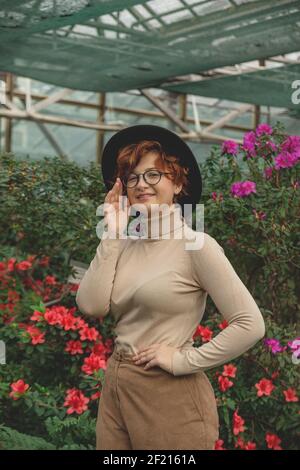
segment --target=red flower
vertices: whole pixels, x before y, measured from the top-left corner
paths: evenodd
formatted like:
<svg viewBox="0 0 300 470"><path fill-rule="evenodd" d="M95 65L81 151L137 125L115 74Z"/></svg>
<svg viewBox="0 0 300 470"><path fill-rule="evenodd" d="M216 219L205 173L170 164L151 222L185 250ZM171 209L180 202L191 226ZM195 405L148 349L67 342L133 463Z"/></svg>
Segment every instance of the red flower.
<svg viewBox="0 0 300 470"><path fill-rule="evenodd" d="M68 313L64 315L63 315L61 320L61 324L66 331L71 330L76 330L77 328L77 321L75 317L72 314Z"/></svg>
<svg viewBox="0 0 300 470"><path fill-rule="evenodd" d="M82 354L83 352L82 345L81 341L75 341L71 340L67 342L67 347L66 345L65 351L69 352L72 355L78 354Z"/></svg>
<svg viewBox="0 0 300 470"><path fill-rule="evenodd" d="M41 312L35 310L33 313L33 314L30 318L30 320L35 321L40 321L44 318L44 314Z"/></svg>
<svg viewBox="0 0 300 470"><path fill-rule="evenodd" d="M46 313L44 315L45 320L46 320L49 325L61 325L62 321L62 315L54 308L50 309L46 309Z"/></svg>
<svg viewBox="0 0 300 470"><path fill-rule="evenodd" d="M233 382L228 379L228 378L221 375L218 378L219 387L222 392L225 392L226 390L234 385Z"/></svg>
<svg viewBox="0 0 300 470"><path fill-rule="evenodd" d="M244 419L237 414L237 410L236 410L233 415L233 432L235 436L241 432L245 431L244 423L245 423Z"/></svg>
<svg viewBox="0 0 300 470"><path fill-rule="evenodd" d="M95 400L99 398L100 398L101 394L101 393L102 392L99 391L95 392L92 396L91 394L91 398L90 396L91 400Z"/></svg>
<svg viewBox="0 0 300 470"><path fill-rule="evenodd" d="M202 325L198 325L198 326L193 336L194 338L200 335L204 343L205 342L210 341L212 337L213 333L214 332L207 327L203 327Z"/></svg>
<svg viewBox="0 0 300 470"><path fill-rule="evenodd" d="M296 390L292 388L288 388L287 390L283 391L283 393L285 396L285 401L288 402L298 402L299 400L296 394Z"/></svg>
<svg viewBox="0 0 300 470"><path fill-rule="evenodd" d="M84 340L95 341L99 337L99 333L94 327L90 328L89 329L88 325L85 325L84 327L80 329L79 334L80 334L80 338L83 342Z"/></svg>
<svg viewBox="0 0 300 470"><path fill-rule="evenodd" d="M278 450L282 450L282 449L279 445L281 441L281 440L276 434L266 433L265 439L267 443L267 445L269 449Z"/></svg>
<svg viewBox="0 0 300 470"><path fill-rule="evenodd" d="M20 379L17 381L12 383L10 386L12 390L13 391L9 393L9 396L15 400L19 399L21 396L25 394L29 387L30 386L23 381L25 380Z"/></svg>
<svg viewBox="0 0 300 470"><path fill-rule="evenodd" d="M56 285L57 282L55 276L53 276L47 275L45 278L45 283L49 285Z"/></svg>
<svg viewBox="0 0 300 470"><path fill-rule="evenodd" d="M236 367L232 364L227 364L229 365L224 365L224 370L222 374L224 376L226 376L234 378L236 373L237 367Z"/></svg>
<svg viewBox="0 0 300 470"><path fill-rule="evenodd" d="M87 404L90 401L89 398L85 397L83 393L78 389L74 388L67 390L67 395L64 404L64 406L69 407L67 410L67 414L71 414L74 413L81 414L88 409Z"/></svg>
<svg viewBox="0 0 300 470"><path fill-rule="evenodd" d="M8 261L7 265L8 271L13 271L15 267L16 259L14 258L10 258Z"/></svg>
<svg viewBox="0 0 300 470"><path fill-rule="evenodd" d="M235 444L235 448L240 447L242 449L244 449L245 443L243 439L239 436L236 441Z"/></svg>
<svg viewBox="0 0 300 470"><path fill-rule="evenodd" d="M39 262L39 265L42 266L48 267L49 265L49 260L50 258L46 256L45 256L41 258Z"/></svg>
<svg viewBox="0 0 300 470"><path fill-rule="evenodd" d="M15 303L19 301L20 299L20 295L17 291L11 290L9 290L8 293L7 298L8 302L13 302Z"/></svg>
<svg viewBox="0 0 300 470"><path fill-rule="evenodd" d="M227 450L223 447L222 447L224 443L224 440L220 439L218 439L215 443L215 448L213 449L218 450Z"/></svg>
<svg viewBox="0 0 300 470"><path fill-rule="evenodd" d="M68 285L70 292L77 292L77 291L79 287L79 282L78 284L76 283L68 283Z"/></svg>
<svg viewBox="0 0 300 470"><path fill-rule="evenodd" d="M26 331L30 334L32 342L33 345L40 344L41 344L45 342L45 337L44 339L45 333L42 333L40 329L34 326L27 326L26 329Z"/></svg>
<svg viewBox="0 0 300 470"><path fill-rule="evenodd" d="M263 378L258 383L254 384L258 391L257 392L257 396L261 397L262 395L270 396L270 395L275 387L272 382L271 380Z"/></svg>
<svg viewBox="0 0 300 470"><path fill-rule="evenodd" d="M256 445L254 442L248 441L247 443L239 436L236 441L235 446L236 447L240 447L240 449L245 450L254 450L256 449Z"/></svg>
<svg viewBox="0 0 300 470"><path fill-rule="evenodd" d="M224 320L222 323L218 324L218 327L223 330L224 329L229 325L227 321L228 320Z"/></svg>
<svg viewBox="0 0 300 470"><path fill-rule="evenodd" d="M279 371L274 371L276 372L273 372L271 376L272 380L276 379L280 374Z"/></svg>
<svg viewBox="0 0 300 470"><path fill-rule="evenodd" d="M106 346L102 343L95 343L92 348L92 353L93 353L104 358L107 351L107 350Z"/></svg>
<svg viewBox="0 0 300 470"><path fill-rule="evenodd" d="M21 271L24 271L30 269L32 267L32 263L28 261L22 261L16 264L16 268Z"/></svg>
<svg viewBox="0 0 300 470"><path fill-rule="evenodd" d="M106 369L106 361L99 356L98 356L91 352L90 356L86 357L84 360L84 364L81 369L84 372L88 375L94 374L92 373L97 370L101 369L99 368Z"/></svg>
<svg viewBox="0 0 300 470"><path fill-rule="evenodd" d="M245 445L244 448L246 450L256 450L256 444L253 442L248 441Z"/></svg>

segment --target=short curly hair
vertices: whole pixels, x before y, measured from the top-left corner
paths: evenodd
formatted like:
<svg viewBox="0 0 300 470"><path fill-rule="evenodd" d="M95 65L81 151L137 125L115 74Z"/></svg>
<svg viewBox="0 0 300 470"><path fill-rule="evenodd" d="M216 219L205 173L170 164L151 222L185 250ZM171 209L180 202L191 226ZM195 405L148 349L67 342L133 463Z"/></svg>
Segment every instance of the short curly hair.
<svg viewBox="0 0 300 470"><path fill-rule="evenodd" d="M173 181L177 185L182 185L182 188L179 194L174 195L174 202L180 202L181 197L189 195L189 181L187 177L189 172L189 168L181 166L179 159L177 156L167 153L163 148L160 142L152 140L143 140L137 143L130 144L122 148L118 153L116 169L114 175L114 181L111 182L113 185L118 177L122 180L126 179L130 172L136 167L143 156L148 153L152 152L157 154L156 164L161 170L171 172L166 177ZM126 195L126 186L123 190L123 195Z"/></svg>

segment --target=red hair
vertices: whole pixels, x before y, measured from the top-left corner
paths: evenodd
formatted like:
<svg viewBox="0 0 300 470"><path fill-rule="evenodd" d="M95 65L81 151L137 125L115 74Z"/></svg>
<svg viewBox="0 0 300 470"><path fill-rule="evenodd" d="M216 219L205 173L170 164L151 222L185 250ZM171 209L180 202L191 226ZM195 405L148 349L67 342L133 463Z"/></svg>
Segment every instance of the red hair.
<svg viewBox="0 0 300 470"><path fill-rule="evenodd" d="M182 188L179 194L174 196L176 203L183 196L189 194L188 189L189 182L187 177L189 170L187 167L183 167L179 162L179 158L164 151L160 142L152 140L144 140L137 143L127 145L120 150L117 157L117 163L114 178L113 185L118 176L121 180L127 179L126 178L138 164L142 157L146 154L150 152L156 153L157 155L155 162L159 170L171 172L166 177L172 181L176 185L182 185ZM123 190L123 194L126 195L126 186Z"/></svg>

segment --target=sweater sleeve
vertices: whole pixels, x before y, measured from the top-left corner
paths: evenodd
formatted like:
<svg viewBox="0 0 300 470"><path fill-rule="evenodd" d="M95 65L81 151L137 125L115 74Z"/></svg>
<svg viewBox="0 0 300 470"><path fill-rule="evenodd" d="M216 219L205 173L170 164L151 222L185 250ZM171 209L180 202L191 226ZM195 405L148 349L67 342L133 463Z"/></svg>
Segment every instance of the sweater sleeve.
<svg viewBox="0 0 300 470"><path fill-rule="evenodd" d="M235 271L232 265L226 256L224 250L213 237L205 233L202 247L198 250L191 250L193 277L200 287L207 292L212 299L224 319L228 322L228 326L208 342L198 348L194 347L175 351L172 362L173 370L173 375L191 374L201 370L211 369L237 357L255 345L265 334L265 324L261 313L255 301Z"/></svg>
<svg viewBox="0 0 300 470"><path fill-rule="evenodd" d="M118 239L102 238L97 248L96 253L81 281L76 296L76 302L80 311L84 314L96 317L103 317L109 313L110 309L110 302L117 262L124 239Z"/></svg>

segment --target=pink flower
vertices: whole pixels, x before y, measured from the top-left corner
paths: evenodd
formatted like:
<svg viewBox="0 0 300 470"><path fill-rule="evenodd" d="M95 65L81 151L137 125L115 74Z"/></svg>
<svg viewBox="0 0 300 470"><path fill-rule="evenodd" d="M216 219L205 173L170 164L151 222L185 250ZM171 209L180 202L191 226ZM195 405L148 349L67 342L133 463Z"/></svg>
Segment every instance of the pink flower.
<svg viewBox="0 0 300 470"><path fill-rule="evenodd" d="M248 180L247 180L243 182L236 182L231 185L231 193L236 197L245 197L251 194L252 193L256 193L256 183Z"/></svg>
<svg viewBox="0 0 300 470"><path fill-rule="evenodd" d="M18 381L11 383L10 388L11 386L12 392L10 392L9 396L15 400L19 399L21 396L25 394L29 387L30 386L23 381L25 380L19 379Z"/></svg>
<svg viewBox="0 0 300 470"><path fill-rule="evenodd" d="M261 124L257 126L256 131L256 135L259 136L260 136L264 134L271 135L273 132L273 130L271 126L270 126L266 123L261 123Z"/></svg>
<svg viewBox="0 0 300 470"><path fill-rule="evenodd" d="M230 140L227 140L223 142L222 147L222 154L230 154L235 155L238 153L239 149L239 144L234 141Z"/></svg>

